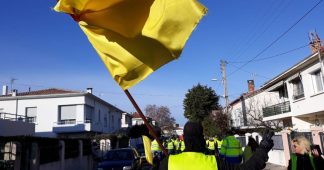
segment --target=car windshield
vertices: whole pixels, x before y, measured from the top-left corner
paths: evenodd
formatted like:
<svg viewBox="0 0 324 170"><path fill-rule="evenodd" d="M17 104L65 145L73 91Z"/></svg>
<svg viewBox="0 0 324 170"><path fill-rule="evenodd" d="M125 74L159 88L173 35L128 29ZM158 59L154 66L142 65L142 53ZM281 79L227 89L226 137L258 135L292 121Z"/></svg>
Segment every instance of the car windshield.
<svg viewBox="0 0 324 170"><path fill-rule="evenodd" d="M132 150L113 150L109 151L106 155L106 160L130 160L134 159L133 153Z"/></svg>

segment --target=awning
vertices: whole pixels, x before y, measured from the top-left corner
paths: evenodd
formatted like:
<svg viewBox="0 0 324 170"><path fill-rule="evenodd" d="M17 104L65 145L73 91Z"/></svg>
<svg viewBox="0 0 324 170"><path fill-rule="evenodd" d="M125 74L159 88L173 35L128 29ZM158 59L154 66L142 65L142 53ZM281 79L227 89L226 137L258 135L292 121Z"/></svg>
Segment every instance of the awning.
<svg viewBox="0 0 324 170"><path fill-rule="evenodd" d="M275 90L282 86L284 85L284 81L279 81L279 82L268 88L266 91L270 92L271 91L277 91Z"/></svg>
<svg viewBox="0 0 324 170"><path fill-rule="evenodd" d="M288 78L289 79L285 80L289 82L295 79L300 76L300 72L297 73Z"/></svg>

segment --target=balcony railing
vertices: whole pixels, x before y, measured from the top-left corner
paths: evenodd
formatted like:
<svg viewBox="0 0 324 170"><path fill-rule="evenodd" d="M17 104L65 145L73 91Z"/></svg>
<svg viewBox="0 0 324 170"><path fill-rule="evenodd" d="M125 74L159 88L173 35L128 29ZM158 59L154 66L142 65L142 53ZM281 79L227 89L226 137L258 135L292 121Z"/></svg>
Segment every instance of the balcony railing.
<svg viewBox="0 0 324 170"><path fill-rule="evenodd" d="M0 119L4 119L12 121L20 121L30 123L35 123L36 121L36 117L28 117L23 115L19 115L8 113L0 112Z"/></svg>
<svg viewBox="0 0 324 170"><path fill-rule="evenodd" d="M58 125L72 124L76 124L76 120L74 119L68 119L64 120L61 120L55 123Z"/></svg>
<svg viewBox="0 0 324 170"><path fill-rule="evenodd" d="M263 111L263 116L266 117L277 115L289 112L291 111L290 102L288 101L274 105L266 107L262 109Z"/></svg>

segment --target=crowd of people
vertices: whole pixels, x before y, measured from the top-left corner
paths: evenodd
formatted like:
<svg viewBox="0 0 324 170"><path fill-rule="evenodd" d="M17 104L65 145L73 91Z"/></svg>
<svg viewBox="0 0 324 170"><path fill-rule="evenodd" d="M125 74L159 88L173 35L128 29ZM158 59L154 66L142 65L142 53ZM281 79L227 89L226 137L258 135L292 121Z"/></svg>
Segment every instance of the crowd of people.
<svg viewBox="0 0 324 170"><path fill-rule="evenodd" d="M153 169L168 170L195 170L202 169L206 170L225 169L242 169L257 170L265 168L268 158L268 153L273 146L272 136L274 132L266 132L260 144L251 137L249 138L248 143L243 150L240 141L234 137L233 131L229 132L227 136L222 139L219 137L211 137L205 138L203 134L203 129L200 123L194 122L187 122L184 128L184 137L172 136L168 138L163 138L163 146L168 150L168 156L164 156L156 140L152 141L151 146L151 150L154 158L153 161ZM303 169L316 170L323 169L324 161L323 156L315 149L311 150L309 141L304 136L298 136L292 140L294 151L289 162L288 170L296 170Z"/></svg>

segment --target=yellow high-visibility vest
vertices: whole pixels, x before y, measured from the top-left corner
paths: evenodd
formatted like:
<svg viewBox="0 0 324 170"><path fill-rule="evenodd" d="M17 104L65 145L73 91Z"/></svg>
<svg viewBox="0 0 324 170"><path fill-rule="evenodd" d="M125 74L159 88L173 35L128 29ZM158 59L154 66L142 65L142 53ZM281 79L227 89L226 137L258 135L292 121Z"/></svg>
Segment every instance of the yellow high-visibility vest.
<svg viewBox="0 0 324 170"><path fill-rule="evenodd" d="M214 141L208 141L207 145L209 150L215 150L215 145Z"/></svg>
<svg viewBox="0 0 324 170"><path fill-rule="evenodd" d="M153 140L151 144L151 150L154 151L161 151L161 149L157 141L155 140Z"/></svg>
<svg viewBox="0 0 324 170"><path fill-rule="evenodd" d="M168 161L168 170L218 170L217 163L216 159L214 155L206 155L202 153L194 152L183 152L183 153L176 155L170 155Z"/></svg>

